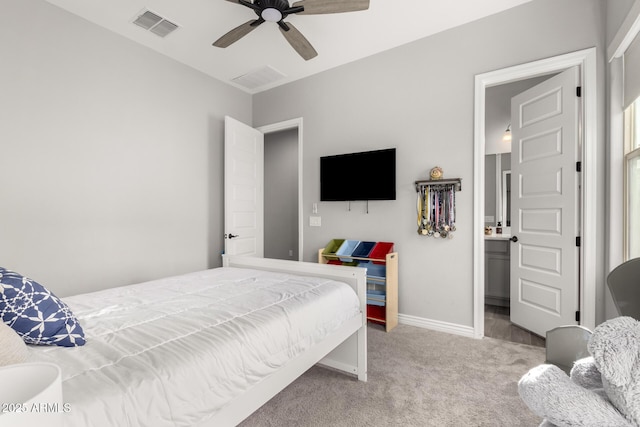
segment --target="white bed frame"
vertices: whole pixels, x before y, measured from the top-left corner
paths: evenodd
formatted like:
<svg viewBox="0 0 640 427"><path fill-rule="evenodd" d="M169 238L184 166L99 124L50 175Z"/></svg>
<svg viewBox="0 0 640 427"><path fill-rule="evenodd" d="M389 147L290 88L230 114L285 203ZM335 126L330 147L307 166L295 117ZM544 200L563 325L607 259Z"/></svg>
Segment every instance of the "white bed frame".
<svg viewBox="0 0 640 427"><path fill-rule="evenodd" d="M223 255L223 266L230 267L248 268L327 278L348 283L356 292L360 300L361 315L348 322L336 332L290 362L278 371L266 378L249 390L226 405L212 417L202 421L199 426L234 426L238 424L310 368L317 363L354 375L361 381L367 381L366 289L366 273L365 269L332 265L303 262L239 256Z"/></svg>

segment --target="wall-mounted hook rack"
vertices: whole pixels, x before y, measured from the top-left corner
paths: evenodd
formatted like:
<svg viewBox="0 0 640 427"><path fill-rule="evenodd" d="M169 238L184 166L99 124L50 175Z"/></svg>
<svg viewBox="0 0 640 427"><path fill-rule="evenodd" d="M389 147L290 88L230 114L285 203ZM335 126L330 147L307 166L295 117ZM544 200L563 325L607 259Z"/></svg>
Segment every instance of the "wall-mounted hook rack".
<svg viewBox="0 0 640 427"><path fill-rule="evenodd" d="M421 188L427 186L444 185L448 185L455 184L456 188L454 189L457 191L461 191L461 178L453 178L451 179L425 180L421 180L415 181L415 187L417 192L419 192Z"/></svg>

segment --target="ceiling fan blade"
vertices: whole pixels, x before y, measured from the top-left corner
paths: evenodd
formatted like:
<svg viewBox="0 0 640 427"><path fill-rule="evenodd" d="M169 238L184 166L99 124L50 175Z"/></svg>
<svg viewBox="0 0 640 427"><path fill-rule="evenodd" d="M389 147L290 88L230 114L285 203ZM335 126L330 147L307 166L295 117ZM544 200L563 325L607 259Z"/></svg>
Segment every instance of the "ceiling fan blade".
<svg viewBox="0 0 640 427"><path fill-rule="evenodd" d="M292 7L304 6L304 11L298 13L299 15L310 14L321 14L340 13L367 10L369 7L369 0L302 0L292 4Z"/></svg>
<svg viewBox="0 0 640 427"><path fill-rule="evenodd" d="M286 25L290 30L286 30L281 26L279 27L281 31L285 38L304 60L309 60L317 56L317 53L313 47L309 42L292 24L287 22Z"/></svg>
<svg viewBox="0 0 640 427"><path fill-rule="evenodd" d="M241 5L249 8L259 12L261 11L261 7L256 4L251 0L226 0L226 1Z"/></svg>
<svg viewBox="0 0 640 427"><path fill-rule="evenodd" d="M258 19L256 20L251 20L231 30L222 36L217 40L213 44L213 46L225 48L237 41L248 34L262 23L265 21L262 19Z"/></svg>

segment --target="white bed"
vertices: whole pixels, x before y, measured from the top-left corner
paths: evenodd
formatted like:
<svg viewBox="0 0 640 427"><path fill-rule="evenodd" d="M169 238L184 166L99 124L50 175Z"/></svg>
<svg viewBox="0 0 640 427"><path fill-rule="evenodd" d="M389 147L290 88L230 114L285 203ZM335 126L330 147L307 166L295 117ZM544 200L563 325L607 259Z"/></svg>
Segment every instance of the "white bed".
<svg viewBox="0 0 640 427"><path fill-rule="evenodd" d="M317 362L354 375L366 382L366 278L364 269L257 258L224 256L222 268L65 298L85 330L87 343L81 347L30 346L30 361L55 363L62 368L63 400L71 410L64 415L66 426L235 426Z"/></svg>

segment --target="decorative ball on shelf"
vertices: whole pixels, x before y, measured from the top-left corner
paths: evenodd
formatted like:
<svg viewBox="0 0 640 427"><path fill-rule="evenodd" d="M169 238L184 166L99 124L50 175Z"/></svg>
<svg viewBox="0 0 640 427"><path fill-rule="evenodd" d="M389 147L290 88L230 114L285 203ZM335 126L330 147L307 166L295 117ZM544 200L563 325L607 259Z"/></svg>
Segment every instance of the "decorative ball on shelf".
<svg viewBox="0 0 640 427"><path fill-rule="evenodd" d="M443 171L441 167L437 166L433 168L432 168L430 172L430 178L433 180L437 180L442 178L443 176Z"/></svg>

